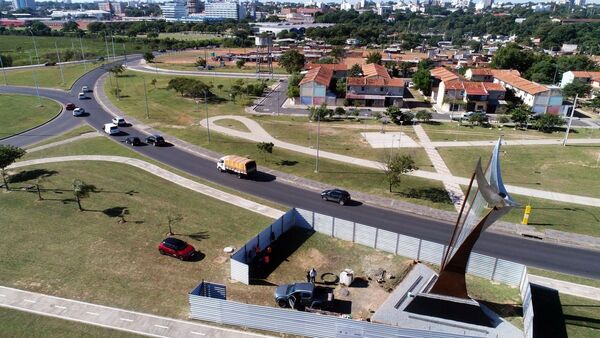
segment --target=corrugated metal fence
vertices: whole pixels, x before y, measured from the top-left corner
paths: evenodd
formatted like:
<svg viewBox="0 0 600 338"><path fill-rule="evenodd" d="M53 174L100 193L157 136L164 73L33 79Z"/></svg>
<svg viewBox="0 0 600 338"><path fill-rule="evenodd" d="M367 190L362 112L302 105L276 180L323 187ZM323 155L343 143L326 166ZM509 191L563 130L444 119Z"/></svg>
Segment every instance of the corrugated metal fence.
<svg viewBox="0 0 600 338"><path fill-rule="evenodd" d="M526 338L533 338L533 319L534 315L533 308L531 293L531 287L529 282L527 273L526 273L521 283L520 288L520 292L522 301L523 317L524 332Z"/></svg>

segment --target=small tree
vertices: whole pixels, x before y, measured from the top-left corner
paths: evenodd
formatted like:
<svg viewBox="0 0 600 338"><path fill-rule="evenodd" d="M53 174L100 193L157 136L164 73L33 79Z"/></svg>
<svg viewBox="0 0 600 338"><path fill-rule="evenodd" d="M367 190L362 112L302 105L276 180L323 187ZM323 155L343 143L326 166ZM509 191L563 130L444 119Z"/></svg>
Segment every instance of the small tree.
<svg viewBox="0 0 600 338"><path fill-rule="evenodd" d="M312 121L322 120L328 115L328 111L327 107L325 103L324 103L319 106L314 106L308 107L309 113L310 111L310 115L309 119Z"/></svg>
<svg viewBox="0 0 600 338"><path fill-rule="evenodd" d="M0 145L0 168L4 186L7 191L10 190L6 177L7 177L5 169L12 164L18 159L25 155L26 151L23 149L10 145Z"/></svg>
<svg viewBox="0 0 600 338"><path fill-rule="evenodd" d="M123 65L119 64L120 65L116 65L108 69L109 72L113 73L116 77L123 73L125 70Z"/></svg>
<svg viewBox="0 0 600 338"><path fill-rule="evenodd" d="M510 111L511 120L520 128L523 128L527 126L527 123L530 117L530 109L528 106L524 105L518 105Z"/></svg>
<svg viewBox="0 0 600 338"><path fill-rule="evenodd" d="M338 79L335 84L335 91L337 95L337 97L341 97L339 98L345 97L346 93L346 80L344 79Z"/></svg>
<svg viewBox="0 0 600 338"><path fill-rule="evenodd" d="M151 81L151 85L156 89L156 85L157 81L154 77Z"/></svg>
<svg viewBox="0 0 600 338"><path fill-rule="evenodd" d="M600 108L600 93L597 94L599 95L593 98L593 99L589 101L588 105L592 108L593 112L595 112L599 110Z"/></svg>
<svg viewBox="0 0 600 338"><path fill-rule="evenodd" d="M382 60L382 56L380 52L379 52L373 51L375 52L371 52L367 55L366 62L368 64L381 64Z"/></svg>
<svg viewBox="0 0 600 338"><path fill-rule="evenodd" d="M266 162L267 157L266 159L267 154L272 154L274 146L275 145L271 142L261 142L257 144L257 146L258 150L263 154L265 162Z"/></svg>
<svg viewBox="0 0 600 338"><path fill-rule="evenodd" d="M560 116L556 115L549 114L545 114L535 120L534 126L539 130L545 132L549 132L553 131L555 127L563 125L566 122Z"/></svg>
<svg viewBox="0 0 600 338"><path fill-rule="evenodd" d="M356 64L354 64L348 71L348 76L351 77L357 77L361 76L362 73L362 69L360 65Z"/></svg>
<svg viewBox="0 0 600 338"><path fill-rule="evenodd" d="M153 62L153 61L155 58L154 54L151 52L145 52L143 55L144 60L149 63Z"/></svg>
<svg viewBox="0 0 600 338"><path fill-rule="evenodd" d="M206 67L207 63L206 59L202 58L203 57L198 57L198 58L194 65L197 67L207 68Z"/></svg>
<svg viewBox="0 0 600 338"><path fill-rule="evenodd" d="M73 182L73 191L79 210L80 211L84 211L81 204L81 199L89 197L90 193L95 191L96 190L94 186L86 184L85 182L79 179L75 179Z"/></svg>
<svg viewBox="0 0 600 338"><path fill-rule="evenodd" d="M476 124L477 125L482 125L486 120L483 114L471 114L473 115L469 116L469 121L471 124L472 125Z"/></svg>
<svg viewBox="0 0 600 338"><path fill-rule="evenodd" d="M421 122L429 122L432 118L432 113L425 110L418 110L415 115L416 119L420 121Z"/></svg>
<svg viewBox="0 0 600 338"><path fill-rule="evenodd" d="M563 86L562 92L564 96L570 98L574 98L577 94L580 97L587 96L585 95L589 94L592 88L590 85L583 82L579 80L574 80L574 81L568 84L564 87Z"/></svg>
<svg viewBox="0 0 600 338"><path fill-rule="evenodd" d="M224 86L223 84L217 84L217 88L219 91L220 92L221 92Z"/></svg>
<svg viewBox="0 0 600 338"><path fill-rule="evenodd" d="M390 156L386 164L385 173L389 186L389 192L392 192L392 188L400 184L403 176L408 173L414 170L418 170L418 168L415 164L414 160L411 155L401 155L397 154L393 156Z"/></svg>
<svg viewBox="0 0 600 338"><path fill-rule="evenodd" d="M342 107L336 107L334 111L334 114L338 116L342 116L343 117L347 115L346 110Z"/></svg>
<svg viewBox="0 0 600 338"><path fill-rule="evenodd" d="M395 106L391 106L386 109L385 115L390 119L390 120L396 124L407 124L411 123L413 119L416 116L410 112L404 112L399 108Z"/></svg>
<svg viewBox="0 0 600 338"><path fill-rule="evenodd" d="M279 63L289 74L293 73L300 72L304 66L305 58L303 54L294 49L292 49L283 53L280 59Z"/></svg>
<svg viewBox="0 0 600 338"><path fill-rule="evenodd" d="M414 88L423 92L423 94L427 96L431 94L431 78L430 80L431 75L430 71L426 69L418 69L414 74L412 78L414 84Z"/></svg>
<svg viewBox="0 0 600 338"><path fill-rule="evenodd" d="M174 225L182 221L183 219L183 217L182 216L177 214L177 215L168 214L167 217L167 223L169 231L167 234L169 236L175 235L175 234L172 229Z"/></svg>
<svg viewBox="0 0 600 338"><path fill-rule="evenodd" d="M236 61L236 67L239 69L243 68L246 62L244 59L240 59Z"/></svg>

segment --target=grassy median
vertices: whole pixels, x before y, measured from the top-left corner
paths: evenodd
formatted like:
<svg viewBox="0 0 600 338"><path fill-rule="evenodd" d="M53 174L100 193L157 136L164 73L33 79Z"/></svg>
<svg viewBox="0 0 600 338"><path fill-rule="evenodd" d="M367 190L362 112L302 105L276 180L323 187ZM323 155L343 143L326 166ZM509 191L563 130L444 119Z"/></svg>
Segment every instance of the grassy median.
<svg viewBox="0 0 600 338"><path fill-rule="evenodd" d="M11 70L6 72L8 85L15 86L26 86L35 87L35 82L36 80L39 87L65 89L70 89L75 81L87 72L101 65L100 63L93 62L89 62L85 65L81 64L75 64L63 65L62 69L65 81L62 82L60 66L39 67L31 69L25 69Z"/></svg>
<svg viewBox="0 0 600 338"><path fill-rule="evenodd" d="M11 94L2 94L0 97L0 139L29 129L37 126L51 119L59 113L61 108L59 104L53 100L42 98L39 99L35 96Z"/></svg>

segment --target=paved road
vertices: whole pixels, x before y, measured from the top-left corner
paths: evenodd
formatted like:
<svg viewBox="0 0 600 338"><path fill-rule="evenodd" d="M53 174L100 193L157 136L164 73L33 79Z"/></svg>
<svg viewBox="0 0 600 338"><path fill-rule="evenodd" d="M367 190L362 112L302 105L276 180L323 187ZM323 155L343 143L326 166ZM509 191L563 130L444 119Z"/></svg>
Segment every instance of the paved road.
<svg viewBox="0 0 600 338"><path fill-rule="evenodd" d="M177 147L158 148L145 146L134 149L142 154L204 179L284 205L298 207L365 224L379 227L383 229L446 244L450 238L451 225L447 222L421 217L406 213L400 213L373 207L368 205L343 206L324 202L313 192L277 181L275 177L264 175L254 181L237 179L234 175L221 174L217 170L213 161L198 156ZM484 233L475 250L481 253L519 262L531 266L600 279L600 252L584 249L563 246L522 238L497 234ZM103 124L109 122L112 117L94 100L84 100L80 104L92 114L77 120L83 120L100 131ZM74 88L84 84L91 87L103 70L97 69L83 77ZM129 134L139 135L142 133L134 127L123 128L124 133L113 138L122 141ZM25 136L17 136L12 141L22 145L32 142ZM0 87L0 92L23 91L28 90L8 87ZM62 102L72 100L73 96L65 93ZM30 94L35 90L29 89Z"/></svg>
<svg viewBox="0 0 600 338"><path fill-rule="evenodd" d="M17 310L99 326L154 337L221 337L225 338L258 337L268 337L249 332L223 328L187 321L153 315L73 300L0 286L0 306Z"/></svg>

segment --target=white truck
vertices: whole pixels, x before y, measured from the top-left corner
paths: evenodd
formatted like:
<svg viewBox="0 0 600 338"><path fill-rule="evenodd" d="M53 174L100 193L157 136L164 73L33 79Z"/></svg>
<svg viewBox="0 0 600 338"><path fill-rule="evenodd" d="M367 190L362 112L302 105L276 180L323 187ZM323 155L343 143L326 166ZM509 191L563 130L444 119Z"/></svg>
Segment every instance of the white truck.
<svg viewBox="0 0 600 338"><path fill-rule="evenodd" d="M239 178L248 177L253 176L256 172L256 163L254 160L244 157L233 155L228 155L219 159L217 163L217 169L221 172L228 172L237 174Z"/></svg>

